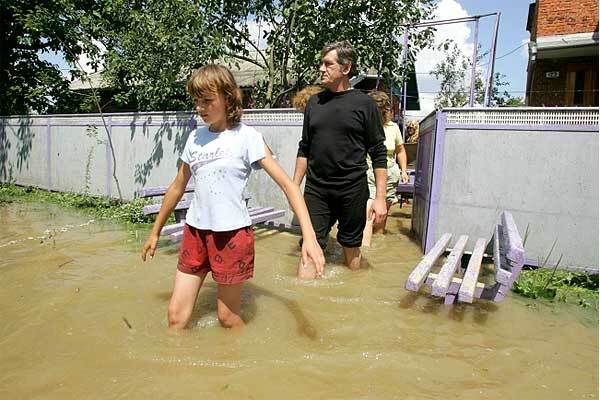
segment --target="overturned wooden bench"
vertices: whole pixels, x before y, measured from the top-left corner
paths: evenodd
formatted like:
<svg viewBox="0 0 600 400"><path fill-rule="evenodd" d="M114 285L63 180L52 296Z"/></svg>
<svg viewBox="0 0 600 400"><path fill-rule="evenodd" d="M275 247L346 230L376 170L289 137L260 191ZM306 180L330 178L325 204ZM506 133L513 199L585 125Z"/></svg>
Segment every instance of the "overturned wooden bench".
<svg viewBox="0 0 600 400"><path fill-rule="evenodd" d="M178 202L174 209L176 223L164 226L161 231L161 235L168 235L171 242L177 242L181 240L183 236L183 230L185 223L185 218L191 203L191 198L185 198ZM253 207L248 209L249 214L253 225L270 222L274 219L285 216L285 210L277 210L272 207ZM147 198L159 196L164 196L168 187L164 186L159 186L155 187L148 187L138 191L137 196L141 198ZM161 203L148 205L143 207L143 215L157 214L161 208ZM185 194L192 193L194 189L193 185L188 185L185 190ZM247 206L250 197L247 192L244 192L244 197Z"/></svg>
<svg viewBox="0 0 600 400"><path fill-rule="evenodd" d="M515 224L511 213L504 211L500 217L500 223L495 226L493 237L494 283L486 284L478 281L487 240L480 237L476 242L464 274L460 275L460 263L465 250L468 239L468 235L461 235L450 252L438 274L429 272L438 258L444 253L452 236L449 232L444 234L409 275L406 284L406 289L417 292L423 285L430 287L432 296L444 297L446 305L458 302L472 303L474 299L483 299L498 302L505 298L520 273L525 261L524 251L521 237Z"/></svg>

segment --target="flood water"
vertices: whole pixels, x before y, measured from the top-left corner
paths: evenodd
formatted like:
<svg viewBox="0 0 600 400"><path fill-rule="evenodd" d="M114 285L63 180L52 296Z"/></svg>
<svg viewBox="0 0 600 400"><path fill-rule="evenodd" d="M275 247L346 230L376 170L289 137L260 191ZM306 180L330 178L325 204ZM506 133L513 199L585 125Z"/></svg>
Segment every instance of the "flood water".
<svg viewBox="0 0 600 400"><path fill-rule="evenodd" d="M180 336L167 333L166 311L177 261L177 247L164 241L153 261L143 264L139 257L141 243L150 229L94 221L82 214L43 204L8 203L0 205L0 316L0 398L5 399L139 399L187 398L206 399L575 399L598 398L598 312L574 306L524 299L513 293L501 303L479 302L472 305L444 306L441 300L407 292L403 287L409 272L421 258L420 248L406 234L410 227L410 209L393 207L387 236L374 238L373 246L366 254L371 267L354 273L342 267L339 246L329 256L324 279L314 282L300 282L294 277L298 253L296 235L257 228L255 277L244 288L243 315L248 325L241 333L221 329L216 316L215 285L209 277L199 296L190 329Z"/></svg>

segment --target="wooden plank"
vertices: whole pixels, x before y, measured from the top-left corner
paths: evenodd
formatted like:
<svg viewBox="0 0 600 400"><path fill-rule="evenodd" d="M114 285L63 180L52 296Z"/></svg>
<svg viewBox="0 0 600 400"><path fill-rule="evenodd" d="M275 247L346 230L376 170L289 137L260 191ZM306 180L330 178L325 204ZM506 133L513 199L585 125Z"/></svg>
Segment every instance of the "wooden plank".
<svg viewBox="0 0 600 400"><path fill-rule="evenodd" d="M405 286L407 290L418 291L427 277L430 270L435 262L444 251L452 236L453 235L445 232L435 245L423 258L410 274L408 278Z"/></svg>
<svg viewBox="0 0 600 400"><path fill-rule="evenodd" d="M159 212L160 210L161 204L151 204L153 205L148 205L143 207L143 213L144 215L155 214ZM177 210L188 209L191 203L191 200L183 200L179 202L178 202L174 210Z"/></svg>
<svg viewBox="0 0 600 400"><path fill-rule="evenodd" d="M487 242L484 238L479 238L476 243L465 273L462 279L462 283L458 293L458 300L462 302L473 303L474 294L480 271L482 259Z"/></svg>
<svg viewBox="0 0 600 400"><path fill-rule="evenodd" d="M447 294L457 294L462 283L462 279L457 277L453 277L451 282L446 293ZM486 288L487 286L481 282L477 282L476 285L474 295L475 298L479 298L481 294ZM431 286L435 281L438 277L438 274L434 273L429 273L427 278L424 284Z"/></svg>
<svg viewBox="0 0 600 400"><path fill-rule="evenodd" d="M149 197L160 196L165 194L169 186L157 186L155 187L147 187L143 188L137 192L137 197L142 198ZM194 184L188 184L185 189L185 193L194 192Z"/></svg>
<svg viewBox="0 0 600 400"><path fill-rule="evenodd" d="M511 277L511 271L507 270L507 266L503 256L503 248L501 244L503 241L503 227L497 224L494 230L493 243L493 249L494 253L493 256L495 268L495 278L496 282L504 285L508 285Z"/></svg>
<svg viewBox="0 0 600 400"><path fill-rule="evenodd" d="M432 295L440 297L446 295L447 290L458 267L468 239L468 235L461 235L440 271L436 280L432 285Z"/></svg>
<svg viewBox="0 0 600 400"><path fill-rule="evenodd" d="M504 256L509 260L518 265L524 264L525 256L521 237L519 233L511 213L504 210L501 215L501 221L503 229L504 245Z"/></svg>
<svg viewBox="0 0 600 400"><path fill-rule="evenodd" d="M252 218L253 215L261 214L275 210L274 209L274 207L256 207L248 209L249 214Z"/></svg>
<svg viewBox="0 0 600 400"><path fill-rule="evenodd" d="M174 224L167 225L163 227L160 233L162 235L169 235L175 232L177 232L183 230L186 221L182 221L182 222Z"/></svg>
<svg viewBox="0 0 600 400"><path fill-rule="evenodd" d="M255 224L256 224L277 218L281 217L285 215L285 210L275 210L277 211L272 211L264 213L257 214L251 217L253 226Z"/></svg>
<svg viewBox="0 0 600 400"><path fill-rule="evenodd" d="M249 217L251 217L251 223L254 225L265 221L270 220L284 216L286 212L285 210L275 210L274 212L272 207L267 207L260 209L254 209L253 214ZM182 240L183 234L183 230L169 234L169 239L173 242L177 242Z"/></svg>

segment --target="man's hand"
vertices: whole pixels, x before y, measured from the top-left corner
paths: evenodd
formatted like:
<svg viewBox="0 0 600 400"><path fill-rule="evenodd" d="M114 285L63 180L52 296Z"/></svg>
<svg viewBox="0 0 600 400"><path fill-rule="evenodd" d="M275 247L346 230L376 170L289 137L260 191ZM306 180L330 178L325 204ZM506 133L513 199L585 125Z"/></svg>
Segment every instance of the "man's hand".
<svg viewBox="0 0 600 400"><path fill-rule="evenodd" d="M155 235L151 235L146 241L143 246L141 256L143 261L146 261L146 255L149 254L150 258L151 259L152 259L155 253L158 241L158 236Z"/></svg>
<svg viewBox="0 0 600 400"><path fill-rule="evenodd" d="M324 269L325 259L321 248L318 243L315 236L307 238L303 238L302 249L301 253L302 257L302 262L304 265L308 265L310 259L314 264L316 271L316 275L318 278L322 277Z"/></svg>
<svg viewBox="0 0 600 400"><path fill-rule="evenodd" d="M384 221L387 214L387 209L386 200L383 198L376 198L372 203L369 211L368 218L374 218L374 224L380 224Z"/></svg>

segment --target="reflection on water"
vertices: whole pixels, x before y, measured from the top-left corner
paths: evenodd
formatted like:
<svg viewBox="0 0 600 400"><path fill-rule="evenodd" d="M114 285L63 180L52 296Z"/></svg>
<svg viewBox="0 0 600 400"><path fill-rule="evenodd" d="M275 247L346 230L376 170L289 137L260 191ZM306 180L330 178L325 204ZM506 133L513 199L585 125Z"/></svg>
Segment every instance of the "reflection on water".
<svg viewBox="0 0 600 400"><path fill-rule="evenodd" d="M166 332L166 311L176 265L177 247L164 242L152 261L143 265L138 254L147 230L91 221L85 216L45 205L12 203L0 206L0 316L0 398L125 398L282 399L437 399L450 397L464 399L561 399L598 398L598 325L596 313L568 305L537 302L512 295L502 303L478 302L472 305L444 306L441 300L403 290L404 281L421 256L418 245L408 236L410 211L395 207L388 223L390 234L374 238L373 247L365 252L371 267L354 273L341 266L341 252L337 246L330 251L324 280L301 282L294 277L298 254L296 237L288 233L256 229L257 261L254 279L244 287L243 316L248 324L241 334L220 328L216 315L216 287L209 278L198 299L189 331L175 336Z"/></svg>

